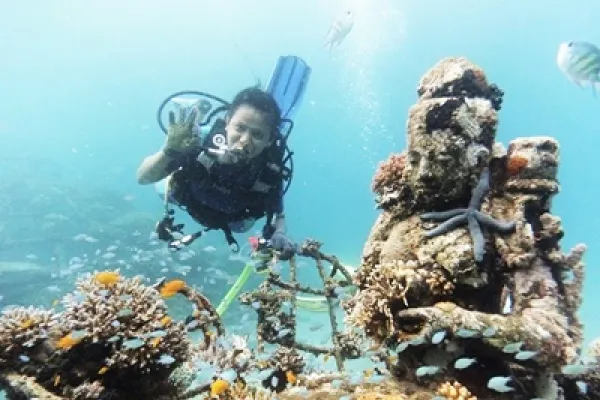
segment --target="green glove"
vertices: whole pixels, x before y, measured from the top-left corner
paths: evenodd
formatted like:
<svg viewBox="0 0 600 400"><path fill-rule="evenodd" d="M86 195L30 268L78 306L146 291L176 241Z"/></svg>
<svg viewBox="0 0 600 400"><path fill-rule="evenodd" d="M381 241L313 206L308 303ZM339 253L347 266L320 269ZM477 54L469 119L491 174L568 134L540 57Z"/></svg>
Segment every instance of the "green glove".
<svg viewBox="0 0 600 400"><path fill-rule="evenodd" d="M200 143L200 139L196 121L204 119L205 115L211 110L211 103L205 100L201 100L198 104L192 108L188 116L188 110L182 106L179 115L179 120L175 121L175 114L173 111L169 112L169 126L167 132L167 138L163 150L168 155L186 154L198 149Z"/></svg>

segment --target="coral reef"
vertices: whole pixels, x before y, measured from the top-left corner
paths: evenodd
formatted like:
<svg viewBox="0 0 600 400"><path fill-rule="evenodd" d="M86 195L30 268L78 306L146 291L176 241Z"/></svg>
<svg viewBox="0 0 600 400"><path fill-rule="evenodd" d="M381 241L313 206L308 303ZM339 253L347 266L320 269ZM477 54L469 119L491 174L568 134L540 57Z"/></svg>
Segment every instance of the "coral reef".
<svg viewBox="0 0 600 400"><path fill-rule="evenodd" d="M267 278L256 289L240 294L239 301L257 312L257 347L251 350L246 337L227 334L211 301L181 280L161 281L148 287L139 277L124 278L117 269L81 276L74 291L63 298L61 311L19 307L4 310L0 318L0 384L11 398L80 399L178 399L203 398L236 399L368 399L427 400L576 399L600 398L600 339L582 354L582 325L577 314L582 302L585 245L580 244L565 253L560 246L564 233L560 218L552 213L551 200L558 192L559 143L551 137L514 138L506 147L494 140L503 92L488 80L483 70L464 58L446 58L429 70L418 84L418 102L408 110L407 148L380 164L371 184L380 213L367 239L358 269L353 276L334 256L321 252L322 243L309 238L301 244L299 254L288 260L289 278L283 279L280 255L267 245L261 251ZM329 316L331 345L318 345L299 335L297 312L298 294L322 296ZM184 295L195 308L185 322L172 320L163 298ZM319 289L300 284L297 277L297 257L310 258L323 284ZM332 373L310 363L318 356L334 359L337 371ZM368 369L353 372L347 366L356 359L371 363ZM343 329L339 316L341 306L346 316ZM201 336L194 343L191 333Z"/></svg>
<svg viewBox="0 0 600 400"><path fill-rule="evenodd" d="M171 320L157 286L145 286L140 277L125 278L116 270L82 275L76 283L76 289L62 299L63 310L59 312L32 308L17 308L5 310L0 318L0 353L2 357L1 371L11 390L16 391L15 387L34 387L26 383L34 379L36 385L59 397L82 399L100 398L109 394L116 399L140 395L145 398L170 398L181 389L169 377L174 369L190 358L190 344L184 323Z"/></svg>

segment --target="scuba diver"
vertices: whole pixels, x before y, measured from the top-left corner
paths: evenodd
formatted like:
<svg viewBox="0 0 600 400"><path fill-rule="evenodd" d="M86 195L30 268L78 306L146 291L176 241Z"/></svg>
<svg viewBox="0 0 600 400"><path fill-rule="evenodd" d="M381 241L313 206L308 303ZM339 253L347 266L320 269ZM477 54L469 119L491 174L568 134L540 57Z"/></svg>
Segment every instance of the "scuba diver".
<svg viewBox="0 0 600 400"><path fill-rule="evenodd" d="M145 158L137 170L137 181L143 185L163 181L165 185L165 216L155 227L160 239L169 242L169 248L176 250L190 244L208 230L218 229L223 231L232 251L239 251L239 246L231 232L241 233L249 231L258 219L267 217L261 234L279 254L280 259L285 260L297 253L298 247L287 237L283 202L283 198L291 179L292 169L286 166L292 155L287 146L287 138L293 127L291 117L301 102L311 70L299 57L284 56L279 59L266 91L254 86L240 91L229 104L217 97L200 92L190 92L204 96L191 107L180 107L178 118L174 112L170 110L168 129L163 127L161 117L162 108L172 96L165 101L159 110L159 123L167 135L164 145L158 152ZM174 224L174 212L169 203L183 209L205 229L190 235L182 234L183 224ZM207 134L200 133L220 111L225 117L215 120ZM217 100L225 105L211 112L212 105L209 100Z"/></svg>

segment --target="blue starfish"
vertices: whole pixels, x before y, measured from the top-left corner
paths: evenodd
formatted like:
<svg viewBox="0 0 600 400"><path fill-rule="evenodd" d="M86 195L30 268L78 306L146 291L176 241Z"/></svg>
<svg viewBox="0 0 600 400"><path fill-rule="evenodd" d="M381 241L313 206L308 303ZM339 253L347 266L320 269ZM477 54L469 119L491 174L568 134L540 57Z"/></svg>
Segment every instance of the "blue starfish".
<svg viewBox="0 0 600 400"><path fill-rule="evenodd" d="M425 213L420 216L422 220L437 221L444 221L435 228L425 232L425 237L429 238L444 234L466 223L473 242L475 262L482 262L485 252L485 241L481 227L482 226L492 231L503 233L510 233L516 228L516 222L512 221L501 221L479 211L485 196L489 190L489 168L484 168L477 185L473 190L471 199L467 208L459 208L446 211Z"/></svg>

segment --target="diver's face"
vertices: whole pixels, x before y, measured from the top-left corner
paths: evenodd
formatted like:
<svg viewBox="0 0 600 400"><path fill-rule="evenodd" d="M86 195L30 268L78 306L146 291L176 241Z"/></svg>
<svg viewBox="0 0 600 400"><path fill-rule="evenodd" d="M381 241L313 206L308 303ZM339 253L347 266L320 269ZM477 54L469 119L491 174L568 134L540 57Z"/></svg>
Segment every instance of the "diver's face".
<svg viewBox="0 0 600 400"><path fill-rule="evenodd" d="M271 144L271 128L265 115L261 112L252 107L245 105L241 105L235 112L229 120L225 128L229 149L243 159L250 159L256 157L267 147Z"/></svg>

